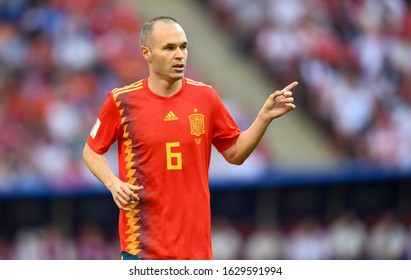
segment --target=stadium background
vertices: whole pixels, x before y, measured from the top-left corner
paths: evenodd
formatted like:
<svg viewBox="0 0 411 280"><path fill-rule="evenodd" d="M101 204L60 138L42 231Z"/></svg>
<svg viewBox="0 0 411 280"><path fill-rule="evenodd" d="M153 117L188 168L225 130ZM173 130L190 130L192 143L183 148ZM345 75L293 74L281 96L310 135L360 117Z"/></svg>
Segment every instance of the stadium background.
<svg viewBox="0 0 411 280"><path fill-rule="evenodd" d="M343 1L321 0L205 0L187 1L34 0L3 1L0 6L0 259L118 259L117 210L110 195L85 167L81 159L81 149L109 89L137 80L146 74L146 67L138 51L138 31L143 21L156 15L166 14L176 17L186 30L190 44L188 77L214 85L242 128L247 127L270 92L295 80L301 82L294 94L298 109L272 124L261 146L242 167L229 166L214 151L210 173L211 181L214 249L217 259L411 259L411 81L411 15L410 0L355 0ZM115 151L109 151L108 160L115 170Z"/></svg>

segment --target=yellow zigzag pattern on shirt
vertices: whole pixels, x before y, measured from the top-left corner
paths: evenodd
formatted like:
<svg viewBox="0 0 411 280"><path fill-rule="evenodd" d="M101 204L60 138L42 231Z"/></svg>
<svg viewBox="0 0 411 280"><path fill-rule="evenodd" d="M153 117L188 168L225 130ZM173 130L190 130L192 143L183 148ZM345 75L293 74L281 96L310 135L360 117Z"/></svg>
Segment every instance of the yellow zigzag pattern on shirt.
<svg viewBox="0 0 411 280"><path fill-rule="evenodd" d="M137 205L139 204L138 200L135 204L130 206L133 210L126 214L127 220L127 224L129 228L126 233L129 235L126 241L130 243L126 246L130 254L136 255L142 250L137 248L141 242L137 240L140 234L137 232L140 227L136 225L139 220L137 216L139 210L134 210ZM134 175L136 170L132 168L135 162L131 160L134 156L134 153L132 153L131 142L131 138L125 141L126 148L127 147L125 151L126 157L125 157L127 173L126 177L128 178L127 184L134 184L137 179ZM129 133L127 130L127 125L124 125L125 137L128 137Z"/></svg>
<svg viewBox="0 0 411 280"><path fill-rule="evenodd" d="M126 241L130 243L128 243L127 248L130 254L136 255L142 250L138 248L140 242L138 240L140 233L138 233L138 229L141 227L137 225L139 218L137 217L139 210L135 208L139 204L138 200L136 203L129 206L133 209L126 214L128 229L126 232L129 235ZM132 151L132 140L129 136L128 125L124 123L126 117L123 116L124 109L119 109L123 126L124 136L127 140L123 143L126 147L125 151L125 155L126 155L124 159L126 163L125 167L127 171L126 177L128 178L127 183L131 184L135 183L137 179L134 175L137 170L132 168L135 162L132 160L135 154ZM113 95L114 101L118 109L120 107L121 101L117 101L117 97L122 93L130 91L135 89L142 88L141 83L138 83L133 86L128 86L117 90L113 90Z"/></svg>
<svg viewBox="0 0 411 280"><path fill-rule="evenodd" d="M125 232L129 235L126 241L130 242L127 246L127 250L128 248L130 254L136 255L142 250L137 248L141 242L137 241L139 237L140 233L136 231L141 227L136 225L140 219L136 217L139 211L140 210L133 210L129 212L127 212L126 216L127 220L127 224L130 228ZM133 208L138 205L138 201L133 207Z"/></svg>

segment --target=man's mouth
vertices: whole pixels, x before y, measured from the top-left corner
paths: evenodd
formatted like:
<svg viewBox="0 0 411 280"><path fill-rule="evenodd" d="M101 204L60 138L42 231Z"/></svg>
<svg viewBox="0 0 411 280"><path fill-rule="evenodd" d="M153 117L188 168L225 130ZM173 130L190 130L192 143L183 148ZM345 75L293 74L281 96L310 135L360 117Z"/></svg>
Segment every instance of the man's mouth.
<svg viewBox="0 0 411 280"><path fill-rule="evenodd" d="M179 71L183 71L185 67L184 64L175 64L174 66L173 64L173 69Z"/></svg>

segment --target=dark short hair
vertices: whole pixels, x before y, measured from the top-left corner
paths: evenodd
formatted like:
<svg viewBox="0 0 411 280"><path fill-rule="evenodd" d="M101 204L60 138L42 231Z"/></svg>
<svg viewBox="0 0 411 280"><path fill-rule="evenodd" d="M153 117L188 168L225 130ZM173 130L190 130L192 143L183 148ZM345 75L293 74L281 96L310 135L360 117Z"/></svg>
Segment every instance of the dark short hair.
<svg viewBox="0 0 411 280"><path fill-rule="evenodd" d="M149 48L151 47L151 35L153 27L154 24L159 21L166 22L171 22L179 24L177 20L172 17L168 16L159 16L152 19L145 23L141 29L140 34L140 46L145 46Z"/></svg>

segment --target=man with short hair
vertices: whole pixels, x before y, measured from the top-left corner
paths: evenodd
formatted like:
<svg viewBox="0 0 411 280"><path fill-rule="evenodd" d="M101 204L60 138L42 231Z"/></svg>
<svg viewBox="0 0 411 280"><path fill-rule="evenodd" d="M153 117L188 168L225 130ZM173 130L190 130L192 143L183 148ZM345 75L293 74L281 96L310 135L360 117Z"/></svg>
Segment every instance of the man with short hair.
<svg viewBox="0 0 411 280"><path fill-rule="evenodd" d="M291 90L298 82L292 83L283 89L270 95L260 111L256 119L248 129L242 132L223 104L217 92L211 86L184 77L188 54L188 41L184 30L176 20L170 17L164 16L152 19L143 26L140 35L141 52L148 65L149 71L148 77L132 84L114 89L109 93L98 118L86 142L83 153L84 161L91 171L107 188L112 194L114 201L120 210L119 219L119 231L122 259L212 259L210 199L208 175L212 145L232 164L242 164L257 146L272 120L279 117L295 108ZM104 155L115 141L118 141L119 178L111 171L105 159Z"/></svg>

